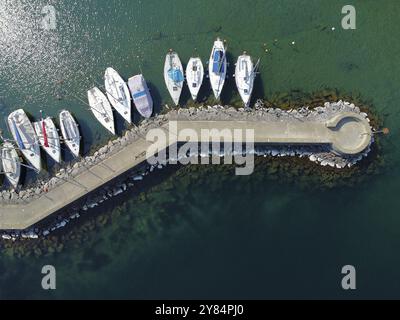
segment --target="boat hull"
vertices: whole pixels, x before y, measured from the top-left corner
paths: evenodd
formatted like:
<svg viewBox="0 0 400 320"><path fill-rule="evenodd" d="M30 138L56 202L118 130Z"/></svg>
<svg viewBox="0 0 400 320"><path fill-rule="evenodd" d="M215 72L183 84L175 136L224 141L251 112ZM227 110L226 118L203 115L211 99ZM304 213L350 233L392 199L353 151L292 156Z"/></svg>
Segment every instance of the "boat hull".
<svg viewBox="0 0 400 320"><path fill-rule="evenodd" d="M15 189L17 189L20 178L21 172L21 166L19 157L14 147L11 143L5 142L1 150L2 165L4 173L11 186Z"/></svg>
<svg viewBox="0 0 400 320"><path fill-rule="evenodd" d="M200 89L203 82L204 74L204 68L202 62L200 58L190 58L186 70L186 78L189 89L193 100L196 101Z"/></svg>
<svg viewBox="0 0 400 320"><path fill-rule="evenodd" d="M43 131L43 126L42 121L36 122L34 123L34 127L39 140L41 146L45 151L55 162L60 163L61 161L61 157L60 138L56 127L52 119L49 117L43 120L46 130L47 137L48 141L48 146L45 145L45 141Z"/></svg>
<svg viewBox="0 0 400 320"><path fill-rule="evenodd" d="M209 62L209 74L210 82L215 98L219 99L222 90L225 83L227 67L226 50L223 42L218 38L214 43Z"/></svg>
<svg viewBox="0 0 400 320"><path fill-rule="evenodd" d="M115 136L115 129L114 118L111 106L106 96L96 87L88 90L88 102L92 112L96 118L102 125L105 128L111 133Z"/></svg>
<svg viewBox="0 0 400 320"><path fill-rule="evenodd" d="M249 107L251 96L253 91L255 76L254 70L254 65L250 56L245 54L240 56L239 56L235 69L235 79L237 88L245 107Z"/></svg>
<svg viewBox="0 0 400 320"><path fill-rule="evenodd" d="M64 142L68 148L75 157L79 157L80 149L80 139L81 139L77 123L69 111L65 110L60 112L59 118L61 130Z"/></svg>
<svg viewBox="0 0 400 320"><path fill-rule="evenodd" d="M105 84L106 94L111 104L115 109L128 123L132 123L131 112L131 100L128 87L120 75L112 68L107 68L105 72Z"/></svg>
<svg viewBox="0 0 400 320"><path fill-rule="evenodd" d="M25 112L21 109L19 109L10 114L8 118L8 122L9 128L13 137L22 153L24 157L30 164L38 173L41 169L41 160L39 140L36 134L32 124L29 119Z"/></svg>
<svg viewBox="0 0 400 320"><path fill-rule="evenodd" d="M164 79L168 90L175 105L179 105L179 100L182 92L184 80L183 77L183 67L179 57L176 52L169 52L166 56L164 67Z"/></svg>
<svg viewBox="0 0 400 320"><path fill-rule="evenodd" d="M146 118L150 118L153 112L153 100L150 94L146 81L142 75L137 75L132 77L128 80L128 86L134 102L136 108L140 115Z"/></svg>

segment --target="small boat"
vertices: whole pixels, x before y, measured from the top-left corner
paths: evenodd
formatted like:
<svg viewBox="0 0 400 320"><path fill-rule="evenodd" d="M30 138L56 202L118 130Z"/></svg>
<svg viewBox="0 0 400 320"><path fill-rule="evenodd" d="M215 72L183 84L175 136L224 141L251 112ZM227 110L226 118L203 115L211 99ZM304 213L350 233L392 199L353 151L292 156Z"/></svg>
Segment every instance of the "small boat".
<svg viewBox="0 0 400 320"><path fill-rule="evenodd" d="M117 71L112 68L107 68L105 72L105 87L107 96L111 104L116 110L128 123L132 123L131 114L131 100L128 87Z"/></svg>
<svg viewBox="0 0 400 320"><path fill-rule="evenodd" d="M141 115L146 118L150 118L152 114L153 110L153 101L151 96L147 85L143 75L139 74L141 75L136 75L132 77L128 80L128 86L130 90L136 108Z"/></svg>
<svg viewBox="0 0 400 320"><path fill-rule="evenodd" d="M177 53L171 50L166 56L164 68L164 77L167 88L176 106L179 104L179 100L182 92L184 80L182 64Z"/></svg>
<svg viewBox="0 0 400 320"><path fill-rule="evenodd" d="M111 105L106 97L96 86L88 91L88 98L89 104L94 115L101 124L109 131L115 136L115 131L114 118Z"/></svg>
<svg viewBox="0 0 400 320"><path fill-rule="evenodd" d="M259 59L255 67L253 63L251 58L245 51L238 59L236 64L235 73L235 79L238 90L241 97L244 103L245 107L248 107L249 105L253 89L255 77L256 77L256 71L258 67L260 61Z"/></svg>
<svg viewBox="0 0 400 320"><path fill-rule="evenodd" d="M186 77L190 92L194 101L198 100L197 99L198 93L202 84L204 75L204 68L202 62L200 58L190 58L186 70Z"/></svg>
<svg viewBox="0 0 400 320"><path fill-rule="evenodd" d="M20 109L10 114L8 118L8 122L9 128L18 147L21 151L26 160L39 172L41 169L41 160L39 140L31 123L29 119L24 110Z"/></svg>
<svg viewBox="0 0 400 320"><path fill-rule="evenodd" d="M218 37L214 44L211 54L209 64L209 76L212 89L217 100L219 98L225 82L227 67L226 53L226 49L223 42Z"/></svg>
<svg viewBox="0 0 400 320"><path fill-rule="evenodd" d="M1 160L4 174L11 185L14 189L17 189L21 173L21 165L19 157L14 147L10 142L5 142L1 150Z"/></svg>
<svg viewBox="0 0 400 320"><path fill-rule="evenodd" d="M43 117L41 121L33 123L36 133L39 139L40 144L45 151L55 162L60 163L61 161L61 157L60 138L56 127L53 121L49 116L45 120Z"/></svg>
<svg viewBox="0 0 400 320"><path fill-rule="evenodd" d="M64 142L70 150L75 157L79 157L80 147L80 141L81 139L77 123L69 111L63 109L60 113L59 117L61 130Z"/></svg>

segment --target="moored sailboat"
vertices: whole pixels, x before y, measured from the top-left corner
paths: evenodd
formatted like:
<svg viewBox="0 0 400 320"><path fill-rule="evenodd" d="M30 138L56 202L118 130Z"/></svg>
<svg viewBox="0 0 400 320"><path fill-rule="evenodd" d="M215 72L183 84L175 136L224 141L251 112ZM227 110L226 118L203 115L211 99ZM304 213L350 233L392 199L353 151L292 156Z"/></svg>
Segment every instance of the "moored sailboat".
<svg viewBox="0 0 400 320"><path fill-rule="evenodd" d="M15 189L17 189L20 178L21 172L21 165L19 157L16 151L14 145L9 142L5 142L1 149L1 161L3 169L4 174L11 186Z"/></svg>
<svg viewBox="0 0 400 320"><path fill-rule="evenodd" d="M175 105L179 105L179 100L182 92L184 80L183 71L183 67L179 57L177 53L171 50L166 55L164 67L164 79L168 90Z"/></svg>
<svg viewBox="0 0 400 320"><path fill-rule="evenodd" d="M45 151L55 162L60 163L61 161L61 157L60 138L56 127L53 121L50 117L44 119L43 118L38 122L34 122L34 127L37 135L39 139L40 144Z"/></svg>
<svg viewBox="0 0 400 320"><path fill-rule="evenodd" d="M111 104L116 110L128 123L132 123L131 114L131 100L128 87L120 75L112 68L107 68L105 72L105 84L106 94Z"/></svg>
<svg viewBox="0 0 400 320"><path fill-rule="evenodd" d="M59 118L61 130L64 142L74 156L75 157L79 157L80 149L80 143L81 137L79 131L78 126L75 120L69 111L63 109L60 113Z"/></svg>
<svg viewBox="0 0 400 320"><path fill-rule="evenodd" d="M238 90L241 97L246 108L249 106L252 93L253 92L254 82L256 75L257 70L260 60L254 65L250 56L245 52L240 56L239 56L236 64L235 71L235 79Z"/></svg>
<svg viewBox="0 0 400 320"><path fill-rule="evenodd" d="M186 78L189 89L192 97L194 101L196 101L201 86L203 82L204 74L204 68L202 62L200 58L195 58L191 57L189 61L186 70Z"/></svg>
<svg viewBox="0 0 400 320"><path fill-rule="evenodd" d="M147 85L143 75L139 74L141 75L136 75L132 77L128 80L128 86L137 110L138 110L139 114L146 118L150 118L152 114L153 110L153 101L151 96Z"/></svg>
<svg viewBox="0 0 400 320"><path fill-rule="evenodd" d="M21 151L25 159L39 172L41 169L41 161L39 140L31 123L29 119L24 110L20 109L10 114L8 118L8 125L12 135L18 147Z"/></svg>
<svg viewBox="0 0 400 320"><path fill-rule="evenodd" d="M223 41L218 38L214 43L211 53L209 64L209 76L211 85L215 98L217 99L219 98L225 82L227 69L226 48Z"/></svg>
<svg viewBox="0 0 400 320"><path fill-rule="evenodd" d="M105 95L96 87L94 87L88 91L88 99L91 110L98 121L109 131L115 136L115 129L114 118L111 106Z"/></svg>

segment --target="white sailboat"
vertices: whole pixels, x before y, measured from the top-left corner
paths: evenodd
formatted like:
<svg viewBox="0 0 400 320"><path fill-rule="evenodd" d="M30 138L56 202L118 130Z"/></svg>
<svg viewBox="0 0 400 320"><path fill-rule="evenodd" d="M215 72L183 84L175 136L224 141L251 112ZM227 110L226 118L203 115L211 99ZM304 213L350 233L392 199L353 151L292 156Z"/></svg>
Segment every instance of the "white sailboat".
<svg viewBox="0 0 400 320"><path fill-rule="evenodd" d="M166 56L164 67L164 77L167 88L176 106L179 104L179 100L182 92L184 80L183 71L183 67L181 62L177 53L171 50Z"/></svg>
<svg viewBox="0 0 400 320"><path fill-rule="evenodd" d="M61 157L60 138L56 127L53 121L50 117L45 118L47 119L42 119L41 121L33 123L36 133L39 139L40 144L45 151L55 162L60 163L61 161Z"/></svg>
<svg viewBox="0 0 400 320"><path fill-rule="evenodd" d="M128 87L117 71L112 68L107 68L105 72L105 87L107 96L111 104L116 110L128 123L132 123L131 114L131 100Z"/></svg>
<svg viewBox="0 0 400 320"><path fill-rule="evenodd" d="M197 99L198 94L203 81L204 75L204 68L202 62L200 58L195 58L191 57L189 61L186 70L186 78L189 89L191 94L194 101L198 100Z"/></svg>
<svg viewBox="0 0 400 320"><path fill-rule="evenodd" d="M241 97L244 103L245 107L249 106L254 84L254 82L256 75L256 70L259 64L259 59L255 67L250 56L245 52L238 58L236 65L235 72L235 79L238 90Z"/></svg>
<svg viewBox="0 0 400 320"><path fill-rule="evenodd" d="M99 122L109 131L115 136L115 131L114 118L111 105L106 97L96 86L88 91L88 98L89 104L94 115Z"/></svg>
<svg viewBox="0 0 400 320"><path fill-rule="evenodd" d="M24 110L20 109L10 114L8 118L8 122L9 128L12 134L14 139L26 160L39 172L41 169L41 160L39 140L31 123L29 119Z"/></svg>
<svg viewBox="0 0 400 320"><path fill-rule="evenodd" d="M223 42L218 37L212 49L210 58L209 63L209 76L212 89L214 93L215 98L217 99L219 98L225 82L227 67L226 53L226 49Z"/></svg>
<svg viewBox="0 0 400 320"><path fill-rule="evenodd" d="M128 86L130 90L136 108L141 115L146 118L150 118L152 114L153 110L153 101L151 96L147 85L143 75L139 74L141 75L136 75L132 77L128 80Z"/></svg>
<svg viewBox="0 0 400 320"><path fill-rule="evenodd" d="M21 172L21 165L19 157L14 147L10 142L5 142L1 150L1 161L4 173L11 186L15 189L17 189L20 178Z"/></svg>
<svg viewBox="0 0 400 320"><path fill-rule="evenodd" d="M75 157L79 157L80 147L80 139L81 139L77 123L69 111L63 109L60 113L59 118L62 135L65 143Z"/></svg>

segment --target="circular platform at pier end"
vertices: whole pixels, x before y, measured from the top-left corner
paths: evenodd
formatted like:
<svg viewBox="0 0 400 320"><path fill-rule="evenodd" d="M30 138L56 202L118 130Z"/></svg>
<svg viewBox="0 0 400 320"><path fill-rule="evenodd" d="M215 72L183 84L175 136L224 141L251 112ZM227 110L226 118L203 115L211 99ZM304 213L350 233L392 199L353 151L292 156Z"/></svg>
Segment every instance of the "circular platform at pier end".
<svg viewBox="0 0 400 320"><path fill-rule="evenodd" d="M326 126L331 130L332 140L332 150L343 155L353 155L358 154L365 150L370 144L372 140L372 132L371 127L367 119L356 113L342 113L337 115L328 121L327 120Z"/></svg>

